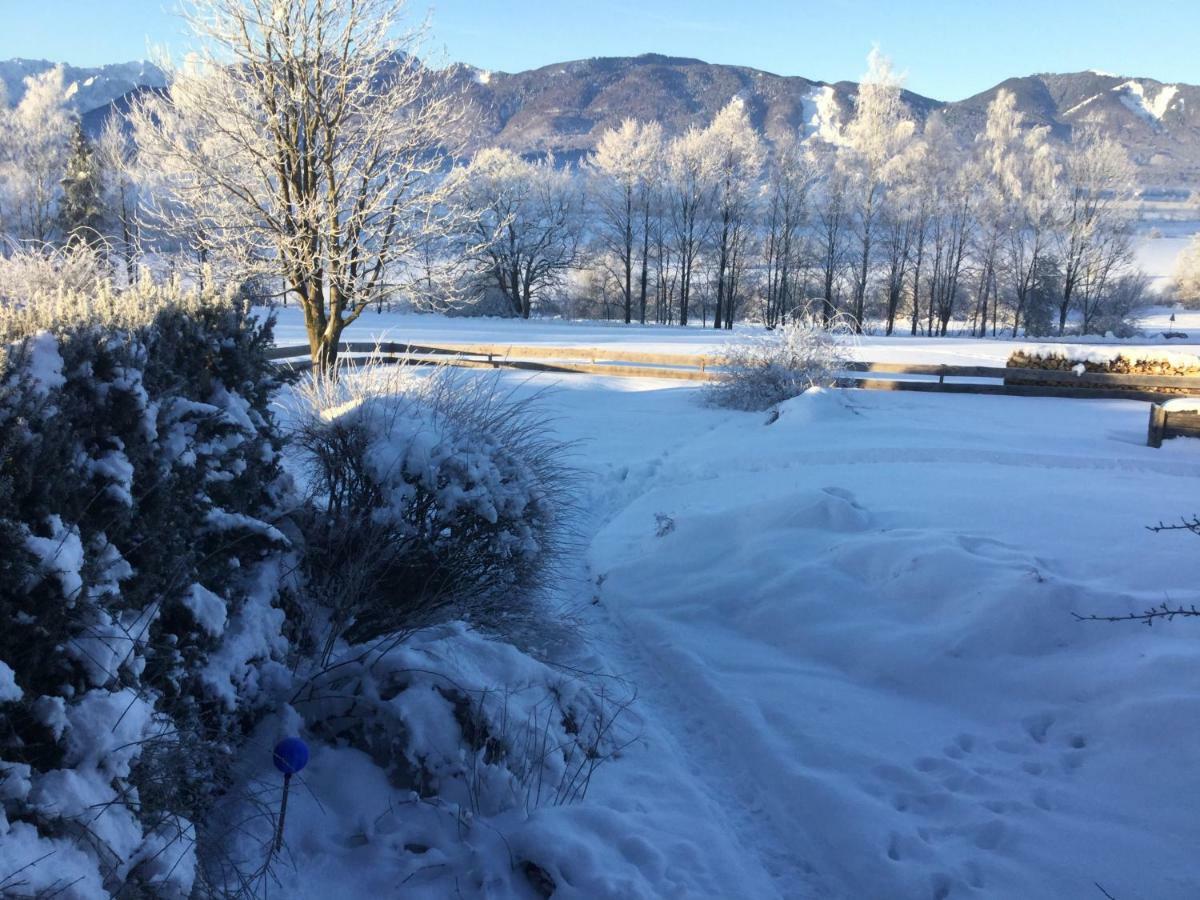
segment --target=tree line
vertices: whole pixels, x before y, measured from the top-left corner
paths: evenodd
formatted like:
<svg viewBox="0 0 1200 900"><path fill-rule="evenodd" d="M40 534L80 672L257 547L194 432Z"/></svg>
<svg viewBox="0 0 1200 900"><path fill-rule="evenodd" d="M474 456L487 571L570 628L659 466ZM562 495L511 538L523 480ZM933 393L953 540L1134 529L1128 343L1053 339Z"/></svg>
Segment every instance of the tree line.
<svg viewBox="0 0 1200 900"><path fill-rule="evenodd" d="M776 326L797 315L846 316L855 328L943 336L956 321L974 334L1063 333L1072 325L1085 332L1115 328L1142 299L1147 285L1133 265L1132 244L1133 167L1120 144L1096 131L1083 131L1061 152L1050 140L1049 127L1025 124L1011 92L1001 90L988 108L984 129L966 148L936 114L919 130L902 101L900 84L886 59L874 52L847 122L830 102L824 113L834 121L809 137L799 134L768 146L736 97L706 126L669 139L657 123L628 120L603 134L593 155L571 173L500 150L482 151L460 171L465 208L511 223L507 233L482 224L477 243L496 292L510 298L512 313L529 316L532 297L555 309L555 297L575 298L569 307L634 321L686 325L698 319L720 329L746 318Z"/></svg>

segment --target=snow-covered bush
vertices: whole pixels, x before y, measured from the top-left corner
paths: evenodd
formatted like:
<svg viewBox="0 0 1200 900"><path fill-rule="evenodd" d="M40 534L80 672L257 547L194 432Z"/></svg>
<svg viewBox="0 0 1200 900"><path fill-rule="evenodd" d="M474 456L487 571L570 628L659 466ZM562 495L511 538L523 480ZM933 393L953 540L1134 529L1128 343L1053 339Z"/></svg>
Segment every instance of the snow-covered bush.
<svg viewBox="0 0 1200 900"><path fill-rule="evenodd" d="M61 333L83 325L128 331L143 329L165 308L198 314L206 307L216 305L229 306L230 297L187 289L179 279L157 283L147 271L136 284L121 290L114 286L109 268L99 252L82 243L61 249L15 249L6 257L0 254L0 344L6 345L42 331ZM205 282L211 284L211 272L205 272Z"/></svg>
<svg viewBox="0 0 1200 900"><path fill-rule="evenodd" d="M12 340L13 319L26 319L32 315L38 315L42 327L50 327L54 321L77 321L56 315L55 300L86 302L95 295L97 285L106 282L106 264L100 252L86 243L76 243L67 248L18 246L0 255L0 318L4 341Z"/></svg>
<svg viewBox="0 0 1200 900"><path fill-rule="evenodd" d="M1139 313L1146 307L1149 281L1141 272L1122 276L1113 280L1100 300L1096 303L1084 330L1089 333L1114 336L1118 338L1131 338L1140 334L1138 323Z"/></svg>
<svg viewBox="0 0 1200 900"><path fill-rule="evenodd" d="M19 333L46 315L31 306L10 315L0 377L0 801L0 895L102 897L126 891L161 897L187 897L194 886L196 821L203 817L241 734L271 701L273 686L286 683L283 582L291 565L289 539L272 523L287 495L267 399L281 380L262 352L271 330L214 297L192 298L184 309L171 303L172 292L145 288L133 299L107 295L123 311L121 328L110 324L117 314L63 291L54 332Z"/></svg>
<svg viewBox="0 0 1200 900"><path fill-rule="evenodd" d="M337 664L308 682L292 703L310 731L331 744L351 745L369 754L386 773L393 785L481 815L493 815L515 807L531 812L538 807L571 804L586 794L592 772L623 742L624 728L614 724L632 697L625 689L601 691L582 679L539 662L514 647L455 622L431 628L395 648L357 654L354 648Z"/></svg>
<svg viewBox="0 0 1200 900"><path fill-rule="evenodd" d="M527 612L571 535L572 473L563 460L569 448L551 437L531 398L519 399L501 393L495 379L466 376L447 368L417 373L412 367L377 367L309 383L307 412L299 414L296 442L305 456L317 514L307 529L306 573L310 591L331 614L327 636L356 642L408 632L439 620L461 618L484 627L507 631Z"/></svg>
<svg viewBox="0 0 1200 900"><path fill-rule="evenodd" d="M293 790L285 829L288 846L324 854L334 872L345 851L390 883L404 883L404 897L533 897L550 895L557 885L568 897L654 897L656 893L618 852L611 868L591 857L611 844L620 819L583 803L597 773L640 733L636 714L629 712L632 690L617 679L586 679L534 659L505 642L456 622L432 627L389 649L347 647L305 683L279 717L266 719L250 743L269 747L277 735L300 733L314 749L303 791ZM313 865L292 865L289 854L270 859L274 817L258 815L255 795L278 796L279 780L264 752L248 763L239 801L221 810L208 827L225 835L224 854L202 861L206 882L233 890L241 886L236 876L269 859L263 876L282 896L293 896L313 871Z"/></svg>
<svg viewBox="0 0 1200 900"><path fill-rule="evenodd" d="M793 321L765 334L729 344L714 363L720 367L717 380L705 387L705 398L711 405L750 411L763 410L800 394L812 387L832 384L844 359L844 342L839 329L831 330L812 320Z"/></svg>

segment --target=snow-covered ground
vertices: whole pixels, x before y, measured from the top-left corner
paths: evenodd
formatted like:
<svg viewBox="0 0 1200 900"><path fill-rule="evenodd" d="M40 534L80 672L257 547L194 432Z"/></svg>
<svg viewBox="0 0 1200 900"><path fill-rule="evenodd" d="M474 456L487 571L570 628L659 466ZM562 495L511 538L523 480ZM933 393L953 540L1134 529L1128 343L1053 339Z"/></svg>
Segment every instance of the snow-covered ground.
<svg viewBox="0 0 1200 900"><path fill-rule="evenodd" d="M560 884L556 897L803 898L1056 898L1102 896L1171 900L1199 897L1200 773L1192 760L1200 741L1200 643L1191 620L1146 626L1077 621L1073 614L1122 614L1158 604L1200 604L1200 542L1188 533L1151 534L1143 526L1200 511L1200 443L1175 439L1158 451L1145 447L1145 403L839 391L811 393L784 405L778 418L704 408L697 388L650 380L507 373L498 375L519 392L553 388L544 399L562 436L577 441L587 497L584 548L561 600L582 616L584 645L560 660L577 669L614 673L637 687L637 742L599 772L584 806L535 813L535 825L581 859L574 883ZM292 800L305 837L289 896L326 896L339 885L366 884L383 891L407 871L399 860L362 843L363 828L405 800L378 775L341 768L349 759L316 760L310 791ZM412 317L370 317L358 331L396 339L633 346L695 352L714 346L713 332ZM1007 342L867 340L871 358L977 362L1007 358ZM299 342L285 316L278 342Z"/></svg>
<svg viewBox="0 0 1200 900"><path fill-rule="evenodd" d="M1097 880L1119 897L1185 898L1200 893L1200 869L1190 848L1200 836L1194 809L1200 786L1186 755L1200 737L1195 630L1185 621L1164 628L1077 622L1071 613L1125 613L1166 600L1196 602L1200 551L1191 535L1152 535L1141 526L1193 510L1200 473L1199 448L1177 442L1162 456L1144 447L1144 404L855 393L810 395L788 404L775 424L751 415L725 416L703 435L674 430L673 441L628 466L605 461L597 480L607 483L609 517L592 539L588 557L611 628L610 654L625 660L689 765L734 819L735 833L773 877L780 897L1085 897ZM675 527L659 538L659 516L668 516Z"/></svg>

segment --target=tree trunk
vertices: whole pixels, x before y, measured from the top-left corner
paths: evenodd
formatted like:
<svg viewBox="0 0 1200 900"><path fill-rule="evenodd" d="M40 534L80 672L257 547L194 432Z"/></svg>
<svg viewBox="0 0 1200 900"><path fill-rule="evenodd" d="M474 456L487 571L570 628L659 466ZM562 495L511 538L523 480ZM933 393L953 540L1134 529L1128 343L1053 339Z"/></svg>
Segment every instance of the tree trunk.
<svg viewBox="0 0 1200 900"><path fill-rule="evenodd" d="M646 321L648 274L649 228L649 208L647 204L644 208L643 225L643 236L640 279L640 324L645 325Z"/></svg>

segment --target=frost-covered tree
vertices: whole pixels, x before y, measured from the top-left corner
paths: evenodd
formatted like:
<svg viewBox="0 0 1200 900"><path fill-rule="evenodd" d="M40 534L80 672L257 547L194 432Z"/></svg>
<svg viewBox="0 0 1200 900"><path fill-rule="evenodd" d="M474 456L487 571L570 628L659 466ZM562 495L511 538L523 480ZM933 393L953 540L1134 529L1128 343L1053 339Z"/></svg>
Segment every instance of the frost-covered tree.
<svg viewBox="0 0 1200 900"><path fill-rule="evenodd" d="M817 154L819 177L815 186L814 211L815 215L814 234L817 262L822 284L822 319L826 325L830 324L838 312L839 283L846 263L849 225L848 192L848 178L843 168L838 165L835 148L822 148Z"/></svg>
<svg viewBox="0 0 1200 900"><path fill-rule="evenodd" d="M62 182L63 191L58 210L58 227L68 245L80 244L95 245L102 241L105 215L100 161L91 142L84 132L82 126L77 123L74 132Z"/></svg>
<svg viewBox="0 0 1200 900"><path fill-rule="evenodd" d="M486 285L496 288L507 300L513 314L529 319L534 301L559 282L576 262L579 246L580 193L570 172L556 168L553 158L537 162L528 161L509 150L490 148L479 151L468 165L455 171L449 179L450 197L463 213L462 252L478 264L478 273Z"/></svg>
<svg viewBox="0 0 1200 900"><path fill-rule="evenodd" d="M880 214L880 233L881 265L884 277L885 317L885 330L888 335L893 333L904 295L926 225L928 205L920 173L927 168L926 143L915 139L905 150L905 167L893 175Z"/></svg>
<svg viewBox="0 0 1200 900"><path fill-rule="evenodd" d="M679 292L679 325L688 325L692 291L696 278L697 263L711 227L710 213L714 189L714 167L711 153L712 145L704 131L693 127L670 143L666 153L666 183L670 241L678 270Z"/></svg>
<svg viewBox="0 0 1200 900"><path fill-rule="evenodd" d="M57 211L73 125L65 104L65 92L62 67L58 66L43 73L25 78L25 93L16 108L0 115L3 138L0 142L0 205L4 210L4 227L13 238L43 244L54 238Z"/></svg>
<svg viewBox="0 0 1200 900"><path fill-rule="evenodd" d="M705 133L714 184L714 222L716 301L713 324L715 328L732 329L739 298L739 289L748 256L746 245L751 236L751 226L759 196L759 179L765 159L765 147L750 121L743 101L736 98L717 114Z"/></svg>
<svg viewBox="0 0 1200 900"><path fill-rule="evenodd" d="M876 47L868 57L868 71L860 84L855 102L855 114L845 128L844 139L838 154L839 163L846 169L848 194L857 260L853 277L852 310L856 330L861 332L868 284L873 262L874 243L888 185L897 179L907 162L905 157L914 132L914 123L907 118L901 96L902 79L893 71L890 61Z"/></svg>
<svg viewBox="0 0 1200 900"><path fill-rule="evenodd" d="M96 152L102 180L103 201L115 250L124 258L127 284L132 285L136 279L139 235L139 222L137 214L139 199L139 185L136 170L135 148L132 141L116 118L112 117L106 123L96 143Z"/></svg>
<svg viewBox="0 0 1200 900"><path fill-rule="evenodd" d="M1187 305L1194 306L1200 304L1200 235L1195 235L1177 260L1173 281L1173 288L1176 298L1181 302Z"/></svg>
<svg viewBox="0 0 1200 900"><path fill-rule="evenodd" d="M928 234L926 290L928 299L926 322L926 333L945 335L958 305L971 240L976 223L975 212L979 174L968 155L958 145L950 131L938 120L927 130L925 138L931 162L928 168L933 192Z"/></svg>
<svg viewBox="0 0 1200 900"><path fill-rule="evenodd" d="M1058 333L1064 333L1071 305L1078 305L1082 318L1081 328L1086 333L1110 281L1132 258L1132 237L1130 232L1128 203L1135 195L1133 166L1124 148L1111 138L1090 130L1076 136L1065 156L1063 165L1060 222L1056 237L1056 251L1062 270L1062 294L1058 302Z"/></svg>
<svg viewBox="0 0 1200 900"><path fill-rule="evenodd" d="M763 257L765 273L763 318L766 325L772 327L786 322L787 317L803 299L796 282L804 264L804 226L808 224L810 194L816 177L814 162L802 143L793 137L776 144L774 158L769 168L766 198L766 215L764 224Z"/></svg>
<svg viewBox="0 0 1200 900"><path fill-rule="evenodd" d="M374 301L403 289L405 269L427 240L444 230L442 176L455 103L429 89L430 74L414 54L421 32L403 29L406 0L191 0L188 20L199 50L171 73L170 101L148 94L135 112L136 136L146 166L165 175L166 196L177 205L165 218L210 251L247 269L267 267L284 282L303 310L313 362L327 372L334 368L340 334Z"/></svg>
<svg viewBox="0 0 1200 900"><path fill-rule="evenodd" d="M1056 215L1060 208L1059 199L1061 168L1049 143L1049 127L1042 126L1025 129L1013 93L1002 89L989 106L983 138L984 176L992 179L1003 201L1002 215L1006 225L1005 262L1014 300L1013 319L1013 335L1018 333L1023 312L1040 270L1042 256L1048 252L1053 241Z"/></svg>
<svg viewBox="0 0 1200 900"><path fill-rule="evenodd" d="M591 162L592 184L602 240L608 250L617 258L624 306L624 321L630 323L634 314L634 299L637 295L640 321L644 324L646 316L651 229L650 220L654 192L658 186L663 148L662 125L626 119L621 125L607 131L601 138Z"/></svg>

